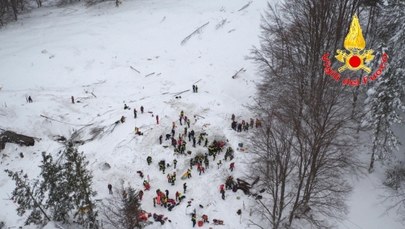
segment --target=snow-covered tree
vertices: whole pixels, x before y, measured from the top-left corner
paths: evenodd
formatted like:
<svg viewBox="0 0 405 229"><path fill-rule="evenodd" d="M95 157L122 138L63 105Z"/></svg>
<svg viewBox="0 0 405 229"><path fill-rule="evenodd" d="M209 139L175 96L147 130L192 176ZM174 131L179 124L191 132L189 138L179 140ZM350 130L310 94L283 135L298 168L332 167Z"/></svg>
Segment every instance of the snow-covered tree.
<svg viewBox="0 0 405 229"><path fill-rule="evenodd" d="M385 159L391 155L393 151L397 149L399 142L392 128L396 125L403 123L400 112L405 110L405 64L403 60L405 56L405 1L401 0L389 0L385 5L381 5L381 14L379 22L385 26L381 27L377 35L380 42L390 57L388 67L385 73L379 77L377 82L368 91L368 97L366 101L366 108L367 114L365 118L365 124L371 127L373 136L371 161L370 162L369 171L373 171L375 157L378 156L379 159Z"/></svg>
<svg viewBox="0 0 405 229"><path fill-rule="evenodd" d="M92 175L87 168L89 162L86 159L82 151L80 154L77 149L73 145L71 142L69 142L63 155L66 160L62 167L64 172L64 176L66 181L66 187L69 193L72 198L72 203L75 207L74 217L77 218L79 223L86 225L96 225L97 211L95 211L95 204L92 198L96 193L92 189Z"/></svg>
<svg viewBox="0 0 405 229"><path fill-rule="evenodd" d="M70 141L58 160L54 161L52 156L46 153L42 153L41 169L40 178L33 183L29 182L27 174L22 175L22 171L18 172L6 171L11 178L15 181L16 187L12 194L12 198L18 205L17 212L20 216L24 215L27 211L31 211L26 221L26 224L34 223L35 224L45 224L51 220L66 223L70 223L72 218L70 214L74 211L73 218L76 218L78 223L88 228L99 228L96 222L97 214L96 207L92 197L96 194L92 189L92 176L90 172L86 167L89 164L82 152L80 154Z"/></svg>
<svg viewBox="0 0 405 229"><path fill-rule="evenodd" d="M44 191L37 187L40 185L38 180L31 182L28 178L27 174L23 174L23 171L14 172L9 170L5 170L5 171L11 179L15 181L16 186L12 193L11 199L17 204L17 214L22 217L27 211L30 212L25 223L25 225L33 224L44 225L51 219L46 212L46 208L43 202L44 196Z"/></svg>
<svg viewBox="0 0 405 229"><path fill-rule="evenodd" d="M385 159L391 155L392 151L397 149L399 142L397 137L392 129L394 125L402 123L402 120L398 111L403 106L400 98L401 92L403 86L398 84L399 80L391 74L392 70L389 70L387 74L380 78L378 82L374 84L373 88L368 91L369 98L366 100L367 104L367 111L366 119L369 126L371 127L373 136L372 139L372 153L369 168L369 173L373 170L375 157L376 155L380 159Z"/></svg>
<svg viewBox="0 0 405 229"><path fill-rule="evenodd" d="M49 154L44 153L43 151L42 156L43 158L40 165L41 171L40 175L42 179L40 188L43 193L46 192L48 197L45 204L46 208L50 210L52 219L59 222L68 223L70 217L69 216L70 211L73 209L72 200L69 194L68 189L67 183L64 176L64 171L61 165L53 161L53 157Z"/></svg>
<svg viewBox="0 0 405 229"><path fill-rule="evenodd" d="M141 204L139 198L139 194L136 190L131 187L129 187L118 192L114 193L112 197L107 199L107 202L103 204L103 214L106 220L106 223L112 227L118 229L130 229L143 228L143 225L139 218L140 214L144 214L141 208Z"/></svg>
<svg viewBox="0 0 405 229"><path fill-rule="evenodd" d="M351 189L343 176L349 171L354 171L358 165L357 157L353 150L357 143L355 139L356 131L354 127L357 123L352 114L353 109L351 103L354 99L350 92L353 88L346 88L325 75L322 62L322 54L340 48L353 14L358 10L359 2L355 0L335 1L285 0L276 8L270 7L263 18L262 27L261 46L253 50L253 59L258 65L263 79L258 85L258 94L256 98L258 105L253 109L265 122L271 119L271 123L263 123L263 126L273 126L268 133L254 136L265 140L266 134L274 138L267 142L270 150L264 150L260 141L252 141L252 151L270 152L267 156L270 160L262 160L262 167L269 170L256 170L256 176L268 177L268 192L274 191L277 195L263 195L262 203L266 203L268 224L262 228L296 228L305 221L315 228L326 228L330 226L326 219L342 218L347 212L346 198ZM283 177L288 175L287 181L282 181ZM274 163L272 157L278 160ZM283 191L289 195L283 196Z"/></svg>

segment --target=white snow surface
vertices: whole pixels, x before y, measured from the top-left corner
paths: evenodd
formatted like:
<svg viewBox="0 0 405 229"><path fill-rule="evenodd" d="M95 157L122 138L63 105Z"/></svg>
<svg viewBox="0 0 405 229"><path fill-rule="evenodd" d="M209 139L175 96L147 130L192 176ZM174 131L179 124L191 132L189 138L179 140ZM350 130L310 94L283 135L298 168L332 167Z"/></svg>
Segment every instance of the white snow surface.
<svg viewBox="0 0 405 229"><path fill-rule="evenodd" d="M123 115L127 117L126 122L118 125L113 131L100 138L80 146L79 150L84 151L94 176L94 188L98 193L95 199L103 199L109 196L106 184L111 183L115 191L129 185L141 190L143 181L135 171L141 170L150 177L151 190L145 192L141 207L146 211L166 215L172 222L162 226L156 222L147 228L191 228L192 224L186 206L188 200L194 199L192 208L196 208L198 217L206 213L210 220L214 218L225 220L224 226L205 225L200 228L257 228L248 222L260 220L256 215L249 216L250 207L255 202L240 192L227 191L225 202L220 198L219 187L231 173L234 177L243 177L249 165L244 163L250 154L236 152L236 171L229 172L229 160L220 169L211 159L209 168L201 177L193 168L193 178L186 181L188 185L185 201L170 212L161 206L153 208L152 199L156 189L169 190L171 199L176 191L182 191L183 181L179 178L189 166L190 156L175 156L171 147L163 148L158 142L159 135L170 133L172 122L177 122L176 135L184 130L177 120L181 109L192 121L192 128L198 133L206 131L211 142L214 136L222 136L229 140L229 145L236 149L239 142L245 142L246 133L236 133L230 129L230 115L235 112L238 120L249 119L251 115L244 105L249 104L255 92L255 83L259 79L255 65L245 58L254 44L258 46L260 31L260 18L266 5L264 0L254 1L245 10L237 11L250 1L244 0L135 0L125 2L119 7L114 7L112 2L107 2L88 8L81 3L62 7L45 7L34 10L15 23L9 24L0 30L0 127L40 138L33 147L22 147L9 143L1 153L0 170L24 170L32 178L38 176L42 150L56 155L64 146L52 139L56 135L68 136L75 130L84 129L83 139L89 138L90 127L108 127ZM378 199L383 193L380 172L354 180L354 192L349 198L350 212L347 219L335 227L343 229L398 229L405 227L397 221L395 214L384 214L387 206ZM4 221L8 227L24 226L24 218L16 215L16 205L9 199L15 183L2 171L0 182L0 221ZM169 168L164 176L158 169L158 160L163 159L170 163L175 157L179 161L176 170ZM172 186L167 183L166 175L174 171L178 173L176 185ZM200 32L181 45L182 40L200 26L209 22ZM132 110L123 110L124 103L138 110L138 119L134 119ZM142 137L133 135L135 126L145 133ZM206 151L206 147L191 148L193 154ZM234 80L230 77L242 68L247 69ZM192 85L198 81L199 93L192 93ZM181 99L174 99L174 93L189 90L181 95ZM105 171L101 169L106 161L113 167ZM148 166L145 159L150 155L153 159L152 165ZM34 103L25 103L28 94L33 98ZM224 18L227 22L220 28L215 28ZM159 126L151 114L160 116ZM146 113L140 114L139 109L142 104L145 108ZM81 102L74 104L70 102L70 96ZM236 214L237 209L242 209L242 218ZM61 122L46 119L40 116L45 115ZM24 152L24 158L20 158L19 152ZM46 228L55 228L51 222ZM205 117L195 119L194 114ZM31 225L23 228L37 228ZM166 140L163 145L170 145Z"/></svg>

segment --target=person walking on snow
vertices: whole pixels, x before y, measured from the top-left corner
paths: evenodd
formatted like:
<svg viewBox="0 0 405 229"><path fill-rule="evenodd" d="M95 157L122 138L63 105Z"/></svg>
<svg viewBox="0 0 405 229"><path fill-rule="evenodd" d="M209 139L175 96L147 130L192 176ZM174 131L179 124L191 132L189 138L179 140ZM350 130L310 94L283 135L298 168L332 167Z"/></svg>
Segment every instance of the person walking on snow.
<svg viewBox="0 0 405 229"><path fill-rule="evenodd" d="M222 161L220 159L217 164L218 168L219 169L222 164Z"/></svg>
<svg viewBox="0 0 405 229"><path fill-rule="evenodd" d="M175 158L173 161L174 169L176 169L177 161Z"/></svg>
<svg viewBox="0 0 405 229"><path fill-rule="evenodd" d="M186 192L187 188L187 184L185 182L183 185L183 189L184 195Z"/></svg>
<svg viewBox="0 0 405 229"><path fill-rule="evenodd" d="M152 163L152 159L150 155L149 157L148 155L147 160L148 165L150 165Z"/></svg>
<svg viewBox="0 0 405 229"><path fill-rule="evenodd" d="M113 185L109 184L108 185L109 194L113 194L112 190L112 186Z"/></svg>
<svg viewBox="0 0 405 229"><path fill-rule="evenodd" d="M195 227L196 223L196 216L193 212L191 220L193 224L193 229Z"/></svg>
<svg viewBox="0 0 405 229"><path fill-rule="evenodd" d="M159 123L159 117L160 116L156 115L156 121L158 125Z"/></svg>
<svg viewBox="0 0 405 229"><path fill-rule="evenodd" d="M205 223L209 223L208 218L208 216L204 214L205 215L202 215L203 222Z"/></svg>
<svg viewBox="0 0 405 229"><path fill-rule="evenodd" d="M186 122L189 129L190 127L190 119L187 119Z"/></svg>
<svg viewBox="0 0 405 229"><path fill-rule="evenodd" d="M142 201L143 195L144 193L141 189L138 194L138 196L140 200L141 201Z"/></svg>
<svg viewBox="0 0 405 229"><path fill-rule="evenodd" d="M173 187L175 185L176 177L176 172L173 172L172 181L171 185L172 183Z"/></svg>
<svg viewBox="0 0 405 229"><path fill-rule="evenodd" d="M205 158L204 160L204 164L207 169L209 166L209 162L208 158Z"/></svg>
<svg viewBox="0 0 405 229"><path fill-rule="evenodd" d="M145 113L144 112L144 107L142 105L140 108L141 114Z"/></svg>
<svg viewBox="0 0 405 229"><path fill-rule="evenodd" d="M199 174L200 175L202 174L200 173L205 173L205 171L204 167L200 165L198 168Z"/></svg>
<svg viewBox="0 0 405 229"><path fill-rule="evenodd" d="M161 134L159 137L159 143L162 144L162 140L163 136Z"/></svg>
<svg viewBox="0 0 405 229"><path fill-rule="evenodd" d="M231 170L231 173L234 169L234 163L233 161L230 165L229 169Z"/></svg>
<svg viewBox="0 0 405 229"><path fill-rule="evenodd" d="M145 190L149 190L150 189L150 185L148 181L144 180L143 184L145 189Z"/></svg>
<svg viewBox="0 0 405 229"><path fill-rule="evenodd" d="M220 192L222 196L222 199L225 200L225 191L224 186L226 185L222 184L220 186Z"/></svg>
<svg viewBox="0 0 405 229"><path fill-rule="evenodd" d="M187 172L187 178L191 178L192 177L191 174L191 169L188 169Z"/></svg>
<svg viewBox="0 0 405 229"><path fill-rule="evenodd" d="M196 144L201 145L203 138L204 138L202 134L200 134L198 139L198 143Z"/></svg>
<svg viewBox="0 0 405 229"><path fill-rule="evenodd" d="M134 119L138 118L137 117L137 111L135 107L134 109Z"/></svg>

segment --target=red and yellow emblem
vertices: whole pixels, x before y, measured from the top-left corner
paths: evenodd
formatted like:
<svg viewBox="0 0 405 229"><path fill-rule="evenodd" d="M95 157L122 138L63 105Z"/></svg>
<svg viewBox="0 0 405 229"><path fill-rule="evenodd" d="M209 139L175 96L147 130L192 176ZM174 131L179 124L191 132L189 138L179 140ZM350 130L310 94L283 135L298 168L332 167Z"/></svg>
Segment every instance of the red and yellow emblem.
<svg viewBox="0 0 405 229"><path fill-rule="evenodd" d="M369 62L374 59L373 50L364 50L366 46L366 43L362 33L362 30L357 15L354 15L350 27L349 32L345 38L344 43L344 48L347 50L337 50L337 55L334 57L341 62L346 64L338 69L338 72L342 72L347 69L354 71L360 70L364 70L365 72L370 73L371 69L363 64Z"/></svg>
<svg viewBox="0 0 405 229"><path fill-rule="evenodd" d="M344 42L344 46L345 50L337 50L337 55L334 57L340 62L345 64L337 69L338 71L333 70L331 61L329 59L329 53L325 53L322 57L322 61L324 62L324 70L325 74L331 76L334 80L339 81L341 77L340 73L346 70L356 71L363 70L367 73L371 73L372 70L364 64L374 60L373 50L369 49L365 49L366 45L366 42L363 36L361 27L357 15L354 15L351 22L348 34L346 36ZM354 78L356 79L346 78L342 81L343 85L358 86L361 84L366 84L369 80L373 81L377 79L382 73L386 66L388 59L388 55L383 52L381 56L381 60L380 64L378 68L374 73L369 76L358 77Z"/></svg>

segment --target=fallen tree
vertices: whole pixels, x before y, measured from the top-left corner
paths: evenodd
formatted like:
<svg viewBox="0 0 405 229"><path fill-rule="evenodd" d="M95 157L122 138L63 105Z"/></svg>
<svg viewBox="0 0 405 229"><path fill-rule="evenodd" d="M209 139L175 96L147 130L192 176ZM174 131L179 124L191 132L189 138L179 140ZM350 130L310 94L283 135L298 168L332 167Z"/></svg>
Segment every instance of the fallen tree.
<svg viewBox="0 0 405 229"><path fill-rule="evenodd" d="M8 143L13 143L18 144L21 146L33 146L35 143L35 138L33 137L28 136L20 134L10 131L4 131L4 132L0 134L0 150L2 150L5 148L5 144Z"/></svg>
<svg viewBox="0 0 405 229"><path fill-rule="evenodd" d="M193 36L197 34L200 34L201 33L203 28L209 24L209 22L208 22L203 25L199 27L186 37L182 40L181 45L185 45L186 42Z"/></svg>

